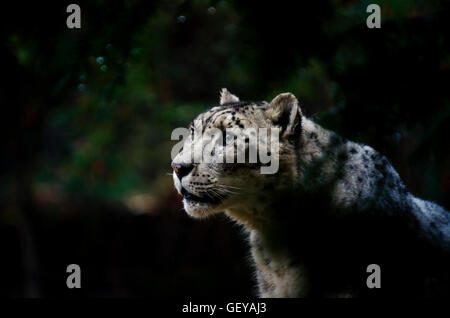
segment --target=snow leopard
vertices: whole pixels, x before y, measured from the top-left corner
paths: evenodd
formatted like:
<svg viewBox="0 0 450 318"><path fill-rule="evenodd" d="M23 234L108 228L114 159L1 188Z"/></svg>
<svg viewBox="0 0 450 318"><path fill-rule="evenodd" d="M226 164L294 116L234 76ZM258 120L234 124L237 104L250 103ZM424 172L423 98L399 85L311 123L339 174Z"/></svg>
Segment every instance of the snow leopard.
<svg viewBox="0 0 450 318"><path fill-rule="evenodd" d="M251 261L255 272L256 294L260 297L386 297L410 296L429 297L450 295L450 213L438 204L418 198L410 192L388 159L370 146L348 140L321 126L305 116L296 97L291 93L282 93L269 102L242 101L226 89L222 88L218 104L199 114L189 125L190 137L185 139L183 148L172 161L174 186L181 195L185 211L194 218L203 219L222 212L241 226L248 240ZM250 128L279 129L279 148L275 159L279 161L278 172L271 174L262 174L260 168L263 163L189 162L186 149L200 142L197 136L213 128L221 130L236 128L244 132ZM374 288L368 287L368 267L371 263L380 267L380 284ZM236 148L236 142L223 145L225 150ZM248 136L244 135L245 147L249 147Z"/></svg>

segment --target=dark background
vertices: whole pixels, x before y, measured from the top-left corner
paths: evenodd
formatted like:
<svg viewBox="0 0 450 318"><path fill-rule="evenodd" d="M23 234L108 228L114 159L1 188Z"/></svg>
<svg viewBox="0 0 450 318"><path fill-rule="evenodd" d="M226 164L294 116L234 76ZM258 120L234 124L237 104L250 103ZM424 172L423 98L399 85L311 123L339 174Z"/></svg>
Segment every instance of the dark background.
<svg viewBox="0 0 450 318"><path fill-rule="evenodd" d="M448 136L450 121L450 11L443 1L310 1L291 4L278 1L96 1L76 1L81 7L81 29L68 29L66 8L72 1L2 4L1 32L2 84L0 88L1 121L0 206L0 294L10 297L61 296L244 296L254 293L246 243L240 228L222 216L199 222L187 217L173 188L170 168L171 130L184 126L199 112L217 103L219 89L225 86L244 100L270 100L279 93L290 91L299 99L304 114L349 139L369 144L389 158L412 193L450 208L450 161ZM66 266L73 263L81 265L82 289L74 291L66 288ZM366 8L369 3L379 3L382 11L382 29L368 29Z"/></svg>

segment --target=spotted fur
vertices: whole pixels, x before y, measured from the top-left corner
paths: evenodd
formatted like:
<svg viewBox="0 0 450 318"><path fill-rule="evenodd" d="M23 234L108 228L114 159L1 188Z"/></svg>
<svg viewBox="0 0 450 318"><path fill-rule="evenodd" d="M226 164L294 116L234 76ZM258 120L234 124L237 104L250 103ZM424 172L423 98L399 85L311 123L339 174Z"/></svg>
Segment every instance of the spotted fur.
<svg viewBox="0 0 450 318"><path fill-rule="evenodd" d="M379 263L386 272L385 289L387 296L399 292L416 295L450 294L449 282L450 214L437 204L417 198L410 193L387 158L368 146L347 140L321 127L303 115L296 97L290 93L280 94L270 102L241 102L238 97L223 89L220 98L220 104L199 115L191 124L192 136L185 143L186 148L196 143L195 132L204 132L212 128L280 128L281 134L279 157L280 165L279 171L273 175L260 174L259 164L200 163L189 166L189 171L184 175L174 174L175 187L184 197L183 201L186 212L193 217L202 218L224 211L231 218L243 226L248 235L258 286L258 294L262 297L345 296L372 295L365 285L365 267L372 263ZM184 161L185 152L181 152L173 161L173 166Z"/></svg>

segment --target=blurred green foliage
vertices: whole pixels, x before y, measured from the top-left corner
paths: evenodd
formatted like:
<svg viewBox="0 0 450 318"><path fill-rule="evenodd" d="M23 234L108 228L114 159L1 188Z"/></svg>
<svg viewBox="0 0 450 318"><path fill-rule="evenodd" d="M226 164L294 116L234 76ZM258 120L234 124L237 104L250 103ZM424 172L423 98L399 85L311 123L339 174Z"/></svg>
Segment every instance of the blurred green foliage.
<svg viewBox="0 0 450 318"><path fill-rule="evenodd" d="M313 115L323 124L351 138L371 143L389 152L386 142L390 137L399 138L425 116L430 122L442 108L439 126L448 121L448 97L443 90L431 99L436 105L428 105L435 113L423 114L420 105L408 104L400 100L411 101L416 85L402 87L401 81L413 76L438 72L447 76L449 59L447 31L437 27L447 25L442 21L445 11L439 1L382 1L382 30L370 30L365 27L366 8L370 1L330 1L317 5L313 4L281 7L253 2L246 4L229 1L183 1L146 3L139 1L119 1L110 6L99 0L82 4L82 30L64 29L64 14L53 8L46 15L55 14L50 20L61 27L44 26L42 31L48 31L46 41L26 29L7 29L6 46L15 58L16 67L42 84L38 90L33 87L23 90L29 94L25 105L20 105L25 114L35 111L45 119L43 138L36 141L40 146L34 164L35 182L59 182L67 192L107 199L117 199L131 191L151 187L153 180L169 171L170 133L173 128L184 125L198 113L216 102L219 88L226 86L245 99L269 99L282 91L291 91L297 95L307 115ZM429 83L416 84L427 90ZM415 79L418 83L429 80L422 77ZM390 83L390 76L400 82ZM406 67L399 59L410 62ZM386 91L385 86L396 84ZM431 31L433 39L426 39ZM426 47L433 40L434 47ZM44 106L38 103L53 103Z"/></svg>

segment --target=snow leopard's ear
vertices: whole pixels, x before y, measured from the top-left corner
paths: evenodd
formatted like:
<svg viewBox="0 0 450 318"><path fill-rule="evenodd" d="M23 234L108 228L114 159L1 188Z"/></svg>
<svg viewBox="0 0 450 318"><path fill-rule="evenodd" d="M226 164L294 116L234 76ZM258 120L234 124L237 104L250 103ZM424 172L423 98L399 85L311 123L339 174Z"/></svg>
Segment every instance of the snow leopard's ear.
<svg viewBox="0 0 450 318"><path fill-rule="evenodd" d="M266 118L272 121L273 125L280 126L280 136L283 138L297 135L300 130L301 126L302 113L299 105L298 101L294 95L290 93L282 93L277 96L270 102L266 111L265 112Z"/></svg>
<svg viewBox="0 0 450 318"><path fill-rule="evenodd" d="M222 88L220 92L220 105L227 104L225 103L239 102L239 98L236 96L230 93L226 88Z"/></svg>

